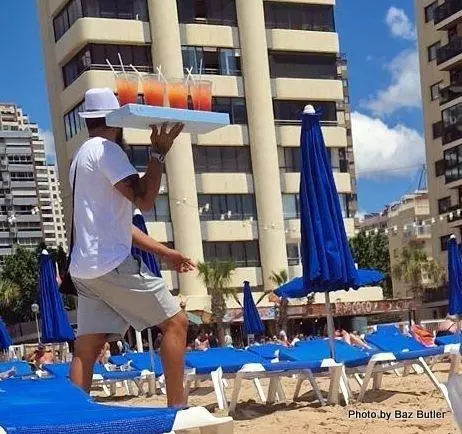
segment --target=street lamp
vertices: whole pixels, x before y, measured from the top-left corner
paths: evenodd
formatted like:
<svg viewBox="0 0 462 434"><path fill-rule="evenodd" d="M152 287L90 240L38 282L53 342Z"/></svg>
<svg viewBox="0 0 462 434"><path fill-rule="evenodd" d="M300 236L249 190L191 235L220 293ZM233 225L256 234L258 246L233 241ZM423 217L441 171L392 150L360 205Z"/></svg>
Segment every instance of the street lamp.
<svg viewBox="0 0 462 434"><path fill-rule="evenodd" d="M33 303L31 306L31 311L34 313L35 317L36 327L37 331L38 343L41 343L40 331L39 326L38 318L39 306L37 303Z"/></svg>

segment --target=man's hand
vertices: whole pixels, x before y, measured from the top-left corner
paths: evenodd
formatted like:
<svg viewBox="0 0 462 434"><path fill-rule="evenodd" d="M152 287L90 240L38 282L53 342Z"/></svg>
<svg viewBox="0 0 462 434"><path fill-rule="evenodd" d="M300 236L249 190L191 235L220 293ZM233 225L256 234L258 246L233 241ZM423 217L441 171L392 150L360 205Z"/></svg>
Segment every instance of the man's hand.
<svg viewBox="0 0 462 434"><path fill-rule="evenodd" d="M168 133L167 130L168 123L163 123L160 129L160 133L157 125L151 125L152 132L150 138L153 149L162 155L166 155L172 147L174 141L178 136L184 128L184 124L178 123L174 124Z"/></svg>
<svg viewBox="0 0 462 434"><path fill-rule="evenodd" d="M193 271L197 265L193 261L185 256L180 252L173 249L169 249L161 256L166 263L169 269L182 273Z"/></svg>

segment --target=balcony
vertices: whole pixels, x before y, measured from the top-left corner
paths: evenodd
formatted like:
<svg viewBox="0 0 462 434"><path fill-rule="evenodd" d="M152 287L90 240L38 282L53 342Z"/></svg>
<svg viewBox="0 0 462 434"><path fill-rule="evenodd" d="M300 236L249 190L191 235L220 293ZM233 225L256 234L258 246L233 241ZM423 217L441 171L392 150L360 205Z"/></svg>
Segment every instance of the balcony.
<svg viewBox="0 0 462 434"><path fill-rule="evenodd" d="M431 226L427 225L423 226L424 225L420 226L412 227L410 229L406 229L403 233L403 238L407 240L412 239L430 239L431 237Z"/></svg>
<svg viewBox="0 0 462 434"><path fill-rule="evenodd" d="M439 105L443 105L456 99L462 96L462 76L456 78L456 80L452 81L450 85L441 89L440 90L440 94Z"/></svg>
<svg viewBox="0 0 462 434"><path fill-rule="evenodd" d="M454 124L444 128L443 136L443 140L442 140L444 145L455 141L462 138L462 124Z"/></svg>
<svg viewBox="0 0 462 434"><path fill-rule="evenodd" d="M443 46L437 50L437 63L441 70L450 70L456 65L462 62L462 37L456 37L447 44Z"/></svg>
<svg viewBox="0 0 462 434"><path fill-rule="evenodd" d="M460 21L462 17L462 0L447 0L435 9L434 18L434 23L437 30L444 30Z"/></svg>

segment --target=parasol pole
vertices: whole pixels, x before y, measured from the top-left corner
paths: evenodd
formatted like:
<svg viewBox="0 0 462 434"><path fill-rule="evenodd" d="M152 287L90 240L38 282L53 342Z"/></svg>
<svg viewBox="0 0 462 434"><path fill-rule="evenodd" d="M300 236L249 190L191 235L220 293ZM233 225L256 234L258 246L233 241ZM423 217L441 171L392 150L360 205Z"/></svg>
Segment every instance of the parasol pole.
<svg viewBox="0 0 462 434"><path fill-rule="evenodd" d="M330 355L335 361L335 347L334 338L335 330L332 313L331 309L330 296L329 292L326 292L325 295L326 314L328 333L329 339Z"/></svg>
<svg viewBox="0 0 462 434"><path fill-rule="evenodd" d="M143 351L142 335L140 331L135 330L136 344L137 352L142 353Z"/></svg>

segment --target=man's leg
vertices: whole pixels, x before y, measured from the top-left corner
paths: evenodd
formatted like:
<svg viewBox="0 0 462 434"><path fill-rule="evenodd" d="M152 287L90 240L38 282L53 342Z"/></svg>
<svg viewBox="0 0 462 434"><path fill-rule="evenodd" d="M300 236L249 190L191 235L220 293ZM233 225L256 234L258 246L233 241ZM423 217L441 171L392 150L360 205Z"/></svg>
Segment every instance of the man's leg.
<svg viewBox="0 0 462 434"><path fill-rule="evenodd" d="M186 345L186 341L188 322L185 312L181 311L169 319L163 322L160 326L163 333L163 337L160 349L166 383L167 395L167 400L168 406L184 406L184 356Z"/></svg>
<svg viewBox="0 0 462 434"><path fill-rule="evenodd" d="M88 393L90 392L92 382L93 370L93 366L106 340L106 334L101 333L99 334L90 334L77 337L75 342L73 360L72 360L70 377L72 382Z"/></svg>

